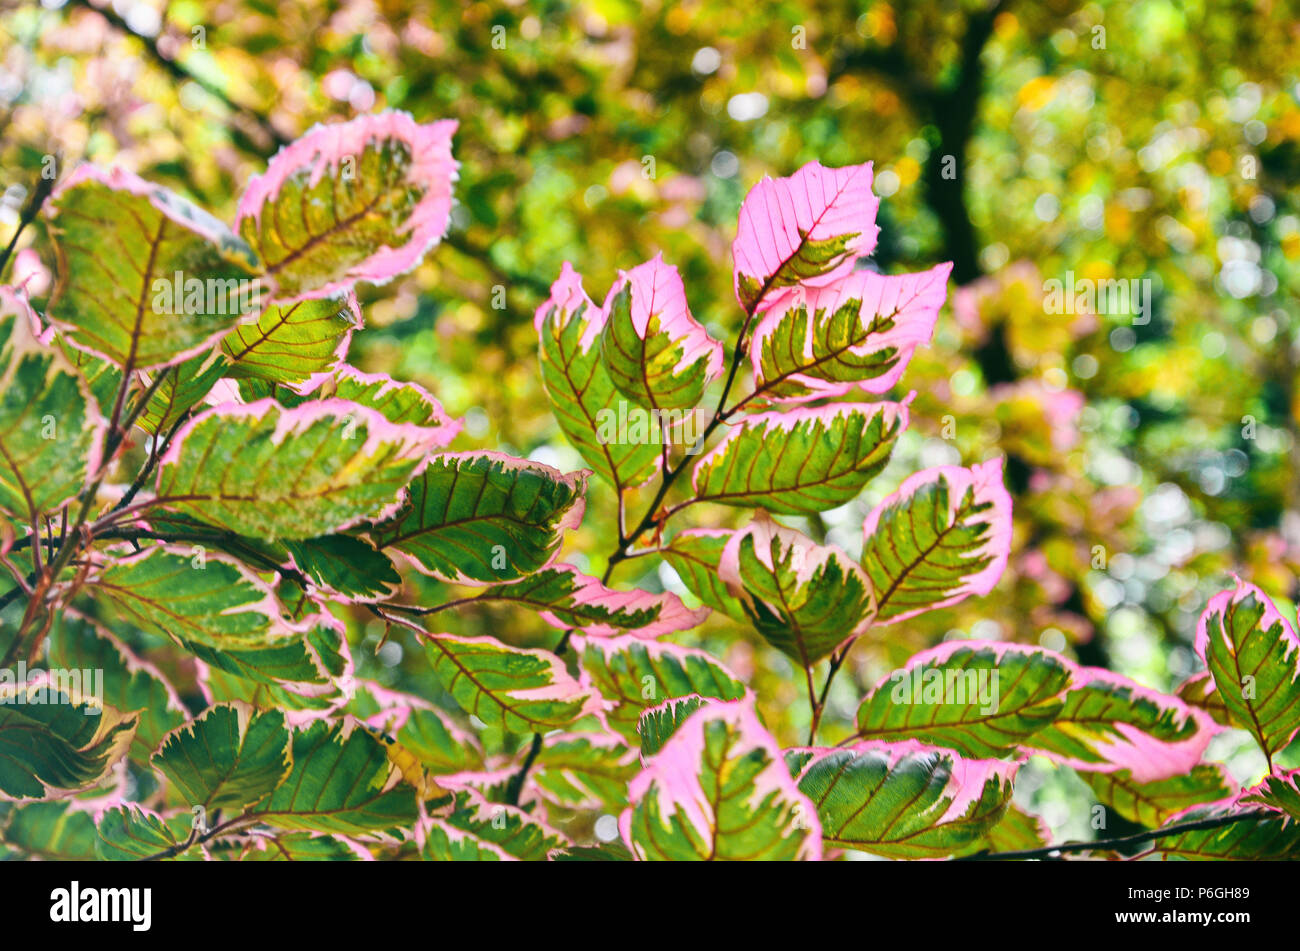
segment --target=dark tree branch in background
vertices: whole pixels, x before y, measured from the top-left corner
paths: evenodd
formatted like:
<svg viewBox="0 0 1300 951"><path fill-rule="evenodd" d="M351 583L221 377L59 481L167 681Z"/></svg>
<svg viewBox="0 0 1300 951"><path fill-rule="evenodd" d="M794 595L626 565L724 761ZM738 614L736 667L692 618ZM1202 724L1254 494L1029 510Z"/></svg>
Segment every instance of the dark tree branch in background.
<svg viewBox="0 0 1300 951"><path fill-rule="evenodd" d="M54 179L42 177L38 182L21 216L11 240L0 255L0 275L2 275L22 233L29 224L37 217L45 200L51 192L55 183Z"/></svg>
<svg viewBox="0 0 1300 951"><path fill-rule="evenodd" d="M179 82L192 81L219 100L233 113L255 128L262 143L264 154L269 154L279 147L288 144L289 138L281 134L267 118L258 111L235 101L223 90L186 67L182 63L161 51L158 46L156 38L140 33L130 27L126 20L108 6L101 7L87 0L70 0L68 7L93 11L106 19L116 30L136 38L143 44L149 57Z"/></svg>
<svg viewBox="0 0 1300 951"><path fill-rule="evenodd" d="M1226 827L1242 821L1262 819L1274 814L1260 809L1246 812L1231 814L1176 824L1135 834L1086 842L1071 842L1036 849L1001 852L981 852L957 858L952 861L972 861L1050 859L1064 854L1091 851L1120 850L1130 846L1141 845L1162 838L1186 832L1208 830Z"/></svg>

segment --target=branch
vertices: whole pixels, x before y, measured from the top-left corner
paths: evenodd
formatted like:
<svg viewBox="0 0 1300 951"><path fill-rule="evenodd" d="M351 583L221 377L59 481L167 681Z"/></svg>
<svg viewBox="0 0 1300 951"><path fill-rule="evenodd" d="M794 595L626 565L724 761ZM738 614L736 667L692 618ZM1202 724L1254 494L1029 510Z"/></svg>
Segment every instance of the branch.
<svg viewBox="0 0 1300 951"><path fill-rule="evenodd" d="M1244 812L1175 824L1158 829L1126 836L1083 842L1071 842L1035 849L1000 852L980 852L958 858L953 861L1014 860L1052 858L1065 853L1105 850L1118 850L1131 845L1139 845L1182 832L1206 830L1225 827L1241 821L1261 819L1272 814L1264 810L1252 810Z"/></svg>

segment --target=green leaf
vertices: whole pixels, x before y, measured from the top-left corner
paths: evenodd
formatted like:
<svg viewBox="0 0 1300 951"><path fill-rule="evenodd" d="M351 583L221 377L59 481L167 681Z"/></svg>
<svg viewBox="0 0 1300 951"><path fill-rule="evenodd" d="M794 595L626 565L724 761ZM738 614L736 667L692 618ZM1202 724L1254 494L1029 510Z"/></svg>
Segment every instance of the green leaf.
<svg viewBox="0 0 1300 951"><path fill-rule="evenodd" d="M690 314L682 282L676 268L665 264L660 256L621 274L604 304L605 322L601 332L601 359L615 388L640 408L652 410L689 410L699 403L708 384L722 373L723 349Z"/></svg>
<svg viewBox="0 0 1300 951"><path fill-rule="evenodd" d="M242 406L226 405L202 413L183 427L160 467L156 501L171 510L239 534L268 540L312 538L334 532L366 520L383 518L394 510L400 490L417 474L439 441L437 431L390 423L373 410L337 401L310 403L289 411L270 399Z"/></svg>
<svg viewBox="0 0 1300 951"><path fill-rule="evenodd" d="M1199 622L1195 647L1215 682L1218 695L1234 725L1249 731L1270 760L1300 732L1300 640L1291 624L1259 588L1239 581L1236 590L1222 592L1211 598Z"/></svg>
<svg viewBox="0 0 1300 951"><path fill-rule="evenodd" d="M294 733L291 750L292 772L254 812L266 823L280 828L350 834L409 827L417 817L416 788L404 781L401 770L391 760L384 742L351 719L333 725L320 720Z"/></svg>
<svg viewBox="0 0 1300 951"><path fill-rule="evenodd" d="M781 526L760 510L746 528L735 533L724 551L719 573L732 589L743 593L742 603L751 623L764 639L804 667L810 667L855 633L871 611L871 591L866 577L849 556L834 546L820 546L796 531Z"/></svg>
<svg viewBox="0 0 1300 951"><path fill-rule="evenodd" d="M799 401L845 395L859 388L872 393L884 393L897 383L917 346L930 341L939 310L946 297L946 280L953 266L947 262L920 274L883 275L869 270L856 270L821 287L800 287L767 312L757 328L751 346L754 389L766 399Z"/></svg>
<svg viewBox="0 0 1300 951"><path fill-rule="evenodd" d="M502 804L488 802L473 792L457 793L454 809L445 821L449 827L470 835L481 843L496 847L506 854L523 861L540 861L546 859L550 851L569 844L562 835L520 809Z"/></svg>
<svg viewBox="0 0 1300 951"><path fill-rule="evenodd" d="M138 714L137 726L128 755L134 763L146 765L165 734L186 720L188 714L175 690L159 671L132 653L124 643L105 628L71 610L65 610L56 616L47 641L47 662L51 668L75 669L83 671L83 684L89 670L102 677L104 702L115 709Z"/></svg>
<svg viewBox="0 0 1300 951"><path fill-rule="evenodd" d="M483 723L512 732L541 732L566 726L594 709L594 697L569 676L559 659L546 651L512 648L490 637L461 638L445 634L432 634L425 637L430 661L440 682L466 712L478 717Z"/></svg>
<svg viewBox="0 0 1300 951"><path fill-rule="evenodd" d="M479 601L503 601L540 611L544 620L560 628L575 628L594 636L605 636L634 631L642 639L650 639L667 633L691 629L705 619L708 611L690 611L672 594L652 594L641 590L621 591L608 588L595 578L584 575L568 565L558 565L540 571L516 582L492 586L472 600Z"/></svg>
<svg viewBox="0 0 1300 951"><path fill-rule="evenodd" d="M99 838L96 846L98 858L109 861L138 860L154 856L186 841L194 821L191 815L180 814L166 819L134 802L107 810L100 818L97 829Z"/></svg>
<svg viewBox="0 0 1300 951"><path fill-rule="evenodd" d="M633 861L634 857L624 844L616 841L596 846L577 846L553 852L550 857L552 861L560 862L619 861Z"/></svg>
<svg viewBox="0 0 1300 951"><path fill-rule="evenodd" d="M1136 782L1128 770L1120 770L1112 772L1083 771L1078 774L1097 795L1099 801L1109 806L1126 819L1149 828L1157 828L1193 806L1223 800L1233 794L1235 785L1219 764L1204 763L1195 765L1189 773L1144 783Z"/></svg>
<svg viewBox="0 0 1300 951"><path fill-rule="evenodd" d="M707 606L736 620L746 620L747 616L741 601L730 592L718 573L724 549L733 532L725 530L703 529L691 529L676 534L661 553L686 587Z"/></svg>
<svg viewBox="0 0 1300 951"><path fill-rule="evenodd" d="M84 164L60 185L50 200L51 224L60 278L49 301L49 319L63 328L69 343L127 370L154 369L178 363L207 349L235 325L255 314L261 288L254 271L256 260L249 248L213 217L169 192L118 168L108 172Z"/></svg>
<svg viewBox="0 0 1300 951"><path fill-rule="evenodd" d="M438 454L409 488L407 501L392 519L376 528L373 535L379 549L394 549L410 555L424 571L444 580L455 582L492 582L518 579L548 565L558 551L565 530L579 526L584 511L587 469L565 475L550 467L494 452L480 452Z"/></svg>
<svg viewBox="0 0 1300 951"><path fill-rule="evenodd" d="M545 739L528 777L545 799L561 807L576 810L603 810L612 814L627 805L627 785L640 770L636 752L615 735L593 733L589 734L556 734Z"/></svg>
<svg viewBox="0 0 1300 951"><path fill-rule="evenodd" d="M358 279L381 284L415 266L446 229L458 164L450 157L455 120L418 125L406 113L386 112L335 125L316 127L274 156L265 173L251 180L237 208L236 229L257 252L280 298L319 297L345 289Z"/></svg>
<svg viewBox="0 0 1300 951"><path fill-rule="evenodd" d="M658 641L643 641L631 636L613 638L574 638L572 642L579 654L582 670L604 699L617 705L605 713L609 725L630 742L639 743L637 725L642 712L669 699L696 694L704 697L733 700L746 696L746 686L710 655L702 651Z"/></svg>
<svg viewBox="0 0 1300 951"><path fill-rule="evenodd" d="M279 616L274 595L264 583L222 554L194 553L159 545L135 554L116 556L88 580L86 591L117 618L181 644L209 664L236 675L272 685L281 681L326 683L330 677L316 648Z"/></svg>
<svg viewBox="0 0 1300 951"><path fill-rule="evenodd" d="M944 857L974 851L1002 817L1011 795L1016 764L997 760L964 760L947 751L927 749L912 742L889 744L865 744L849 749L816 750L802 766L798 779L799 789L815 803L825 843L896 859Z"/></svg>
<svg viewBox="0 0 1300 951"><path fill-rule="evenodd" d="M73 673L79 681L81 672L65 672L69 677L15 686L11 670L0 681L0 792L13 799L46 799L56 791L78 791L99 783L113 765L125 755L134 734L137 717L100 706L70 678Z"/></svg>
<svg viewBox="0 0 1300 951"><path fill-rule="evenodd" d="M304 383L314 374L328 371L345 357L352 331L362 326L362 317L355 295L350 292L341 299L321 299L269 305L259 316L256 323L239 325L221 340L221 349L228 364L227 375L235 378L263 380L270 383L291 385Z"/></svg>
<svg viewBox="0 0 1300 951"><path fill-rule="evenodd" d="M229 370L229 365L216 350L203 352L177 365L158 371L163 377L163 381L152 395L143 414L139 417L138 424L151 435L164 435L192 409L207 397L215 385Z"/></svg>
<svg viewBox="0 0 1300 951"><path fill-rule="evenodd" d="M517 860L498 845L475 836L470 832L460 829L441 819L432 819L425 831L425 843L421 851L421 857L428 861L512 861Z"/></svg>
<svg viewBox="0 0 1300 951"><path fill-rule="evenodd" d="M386 599L395 595L401 586L401 577L388 557L363 539L349 535L328 535L310 539L283 541L297 568L326 590L346 598Z"/></svg>
<svg viewBox="0 0 1300 951"><path fill-rule="evenodd" d="M904 481L898 491L884 499L865 519L862 563L876 591L877 623L899 621L958 602L973 594L987 595L999 580L1009 555L1012 526L1012 502L1002 483L1002 460L997 459L969 468L939 467L918 472Z"/></svg>
<svg viewBox="0 0 1300 951"><path fill-rule="evenodd" d="M1300 821L1300 770L1292 770L1280 775L1268 775L1256 786L1244 792L1239 802L1245 804L1257 803L1286 814L1295 820Z"/></svg>
<svg viewBox="0 0 1300 951"><path fill-rule="evenodd" d="M165 775L189 805L202 805L210 811L223 810L240 811L261 801L287 776L290 768L289 753L290 737L282 710L259 712L244 704L224 704L208 708L197 718L168 734L152 760L153 766Z"/></svg>
<svg viewBox="0 0 1300 951"><path fill-rule="evenodd" d="M616 488L642 485L657 473L662 442L662 428L646 421L644 439L608 439L607 421L623 415L634 425L636 408L628 409L601 358L600 338L606 322L605 313L593 304L582 289L581 278L566 261L560 277L551 288L551 297L538 308L535 322L540 338L540 362L544 386L559 428L589 466Z"/></svg>
<svg viewBox="0 0 1300 951"><path fill-rule="evenodd" d="M1263 817L1250 816L1222 827L1187 831L1156 839L1147 855L1153 854L1161 857L1197 861L1235 860L1240 861L1294 861L1300 858L1300 823L1288 816L1267 815ZM1178 824L1228 815L1228 810L1205 807L1179 816Z"/></svg>
<svg viewBox="0 0 1300 951"><path fill-rule="evenodd" d="M1003 816L986 835L981 844L981 850L993 852L1032 850L1048 846L1050 841L1050 830L1041 818L1030 814L1018 808L1013 803L1008 805Z"/></svg>
<svg viewBox="0 0 1300 951"><path fill-rule="evenodd" d="M4 820L3 831L0 835L0 857L7 859L39 859L45 861L84 861L96 858L96 844L98 839L95 823L90 813L67 801L38 802L12 807Z"/></svg>
<svg viewBox="0 0 1300 951"><path fill-rule="evenodd" d="M1055 720L1063 706L1063 694L1070 684L1071 668L1059 655L1018 645L953 641L917 654L865 696L857 714L857 738L887 741L915 738L928 744L950 748L966 757L993 758L1015 753L1022 742Z"/></svg>
<svg viewBox="0 0 1300 951"><path fill-rule="evenodd" d="M691 715L628 787L630 805L620 823L625 841L637 857L643 860L709 861L821 859L821 838L814 806L794 785L777 744L758 721L750 702L708 704Z"/></svg>
<svg viewBox="0 0 1300 951"><path fill-rule="evenodd" d="M640 747L641 757L645 759L659 752L669 739L686 719L708 701L697 695L670 699L655 707L645 709L638 718L637 731L640 737Z"/></svg>
<svg viewBox="0 0 1300 951"><path fill-rule="evenodd" d="M696 499L741 507L761 507L780 514L808 514L826 511L851 501L888 462L898 435L907 427L907 405L883 402L874 404L835 403L821 408L801 408L749 416L741 420L716 447L699 459L692 474Z"/></svg>
<svg viewBox="0 0 1300 951"><path fill-rule="evenodd" d="M54 511L81 491L90 471L98 468L103 447L105 423L87 384L57 350L39 344L37 319L24 298L8 287L0 286L0 439L0 509L29 524L37 526L41 514Z"/></svg>
<svg viewBox="0 0 1300 951"><path fill-rule="evenodd" d="M1191 676L1177 688L1176 694L1183 702L1203 710L1217 723L1223 726L1233 726L1231 716L1218 691L1214 679L1207 670Z"/></svg>
<svg viewBox="0 0 1300 951"><path fill-rule="evenodd" d="M422 387L413 383L396 381L384 374L365 374L347 365L340 365L331 378L334 398L344 399L375 410L392 423L407 423L423 427L440 429L442 434L440 446L449 443L460 430L461 424L447 416L440 402Z"/></svg>
<svg viewBox="0 0 1300 951"><path fill-rule="evenodd" d="M1040 752L1057 762L1082 770L1128 769L1141 784L1191 772L1217 729L1206 714L1172 697L1147 689L1111 671L1099 668L1077 668L1072 688L1065 694L1063 706L1053 722L1034 734L1025 744L1025 749Z"/></svg>

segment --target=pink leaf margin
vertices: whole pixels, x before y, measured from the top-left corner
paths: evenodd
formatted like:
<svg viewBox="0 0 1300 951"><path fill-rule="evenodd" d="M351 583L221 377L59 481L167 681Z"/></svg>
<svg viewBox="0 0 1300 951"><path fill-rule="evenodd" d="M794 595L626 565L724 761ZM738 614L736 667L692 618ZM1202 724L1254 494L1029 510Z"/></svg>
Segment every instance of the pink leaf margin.
<svg viewBox="0 0 1300 951"><path fill-rule="evenodd" d="M721 376L724 360L723 345L712 337L690 312L681 278L676 266L665 264L661 251L654 258L626 271L620 270L618 277L608 293L602 309L606 319L612 314L614 300L625 286L630 289L630 315L633 328L641 340L646 340L651 316L658 317L658 332L682 348L682 354L674 368L674 373L682 373L700 360L704 359L706 383Z"/></svg>

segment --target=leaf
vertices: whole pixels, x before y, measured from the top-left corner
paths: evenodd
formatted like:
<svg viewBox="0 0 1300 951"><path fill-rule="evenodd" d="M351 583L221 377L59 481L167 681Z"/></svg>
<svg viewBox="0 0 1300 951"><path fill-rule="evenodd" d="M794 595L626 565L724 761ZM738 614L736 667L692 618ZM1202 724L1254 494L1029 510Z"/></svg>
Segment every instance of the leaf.
<svg viewBox="0 0 1300 951"><path fill-rule="evenodd" d="M378 551L366 540L350 535L327 535L309 539L284 541L284 547L291 558L292 564L337 600L347 601L368 598L385 599L393 597L401 587L401 577L386 554Z"/></svg>
<svg viewBox="0 0 1300 951"><path fill-rule="evenodd" d="M1157 828L1169 822L1177 815L1196 805L1222 801L1235 793L1235 783L1219 764L1205 763L1194 765L1189 773L1144 783L1136 782L1128 770L1110 772L1084 771L1078 774L1097 796L1099 801L1109 806L1126 819L1149 828Z"/></svg>
<svg viewBox="0 0 1300 951"><path fill-rule="evenodd" d="M276 836L260 834L248 837L237 857L239 861L356 861L363 857L357 853L359 847L339 837L304 833L290 833Z"/></svg>
<svg viewBox="0 0 1300 951"><path fill-rule="evenodd" d="M320 720L294 733L291 750L292 772L254 812L267 823L280 828L350 834L409 827L417 817L416 789L403 780L401 771L390 759L384 742L349 718L333 725Z"/></svg>
<svg viewBox="0 0 1300 951"><path fill-rule="evenodd" d="M621 842L602 843L598 846L577 846L552 852L549 857L551 861L562 862L619 861L634 861L634 856Z"/></svg>
<svg viewBox="0 0 1300 951"><path fill-rule="evenodd" d="M643 639L652 639L672 632L688 630L702 622L709 613L707 609L688 610L674 594L654 594L641 590L621 591L607 588L598 579L585 575L568 565L555 565L513 583L490 586L473 600L478 601L499 600L538 610L545 621L561 629L575 628L590 636L614 636L620 633L629 633Z"/></svg>
<svg viewBox="0 0 1300 951"><path fill-rule="evenodd" d="M547 801L567 809L616 811L627 805L627 785L640 769L636 753L618 737L610 734L585 733L581 734L557 734L546 738L528 778Z"/></svg>
<svg viewBox="0 0 1300 951"><path fill-rule="evenodd" d="M1008 805L1003 816L986 835L981 844L983 849L992 852L1032 850L1048 846L1050 842L1050 830L1041 818L1021 810L1012 803Z"/></svg>
<svg viewBox="0 0 1300 951"><path fill-rule="evenodd" d="M1234 725L1249 731L1270 761L1300 732L1300 640L1291 624L1258 587L1238 581L1235 590L1221 592L1210 599L1198 625L1194 648L1213 677L1219 698Z"/></svg>
<svg viewBox="0 0 1300 951"><path fill-rule="evenodd" d="M662 429L647 422L643 440L608 438L608 421L632 415L601 359L601 342L607 315L590 301L582 287L582 279L566 261L547 301L537 308L534 323L540 339L540 360L543 383L559 428L588 465L616 488L640 486L657 474L662 443Z"/></svg>
<svg viewBox="0 0 1300 951"><path fill-rule="evenodd" d="M430 661L440 682L466 712L478 717L483 723L511 732L539 732L564 727L596 709L596 698L570 677L557 657L545 651L509 647L490 637L456 637L445 634L426 635Z"/></svg>
<svg viewBox="0 0 1300 951"><path fill-rule="evenodd" d="M1149 689L1103 668L1077 667L1073 687L1065 693L1064 704L1054 722L1033 735L1024 752L1040 752L1055 762L1080 770L1129 771L1136 782L1147 783L1191 772L1218 729L1206 714L1174 698Z"/></svg>
<svg viewBox="0 0 1300 951"><path fill-rule="evenodd" d="M253 323L239 325L221 340L221 349L229 366L227 375L237 379L255 379L277 384L295 385L305 383L312 375L328 371L345 358L353 330L364 326L356 296L350 290L343 298L308 300L268 305Z"/></svg>
<svg viewBox="0 0 1300 951"><path fill-rule="evenodd" d="M708 384L722 374L724 349L690 313L682 281L675 266L665 265L661 254L629 271L621 271L604 304L605 323L601 331L601 359L616 389L637 406L650 410L689 410L699 403Z"/></svg>
<svg viewBox="0 0 1300 951"><path fill-rule="evenodd" d="M335 125L317 126L273 157L265 173L253 178L239 201L235 228L256 251L280 300L327 296L349 288L357 280L380 284L413 268L444 234L450 215L452 183L457 179L458 164L451 156L451 138L458 124L451 119L420 126L406 113L387 112Z"/></svg>
<svg viewBox="0 0 1300 951"><path fill-rule="evenodd" d="M210 348L233 327L256 314L262 289L254 271L255 260L249 248L216 219L180 198L121 169L105 170L83 164L68 177L50 197L51 223L59 277L48 306L48 319L62 330L68 343L126 370L150 370L177 364Z"/></svg>
<svg viewBox="0 0 1300 951"><path fill-rule="evenodd" d="M1300 770L1291 770L1280 774L1271 774L1264 777L1259 784L1243 792L1239 801L1243 804L1258 804L1270 809L1290 816L1293 820L1300 821Z"/></svg>
<svg viewBox="0 0 1300 951"><path fill-rule="evenodd" d="M1252 817L1220 827L1187 831L1156 839L1147 855L1202 861L1228 860L1247 861L1292 861L1300 859L1300 823L1286 816ZM1177 821L1181 823L1215 818L1230 814L1229 810L1218 808L1202 808L1180 815Z"/></svg>
<svg viewBox="0 0 1300 951"><path fill-rule="evenodd" d="M1052 652L1007 643L952 641L914 655L903 668L892 673L864 698L857 714L857 738L884 741L912 739L952 749L966 757L993 758L1014 754L1025 740L1054 721L1063 708L1063 694L1070 684L1073 666Z"/></svg>
<svg viewBox="0 0 1300 951"><path fill-rule="evenodd" d="M688 589L707 606L736 620L747 620L744 607L740 600L731 593L718 573L723 551L733 533L727 530L691 529L678 533L660 552Z"/></svg>
<svg viewBox="0 0 1300 951"><path fill-rule="evenodd" d="M164 435L192 409L207 398L217 383L231 368L219 351L214 350L201 353L179 364L157 371L164 379L154 392L137 422L146 432L156 436Z"/></svg>
<svg viewBox="0 0 1300 951"><path fill-rule="evenodd" d="M154 546L135 554L117 556L88 579L86 591L116 618L181 644L206 662L233 674L270 684L286 681L326 682L329 676L316 649L279 615L273 592L259 579L228 557L211 552L200 560L181 549Z"/></svg>
<svg viewBox="0 0 1300 951"><path fill-rule="evenodd" d="M947 262L922 273L887 276L864 270L854 271L823 287L797 288L777 306L768 310L756 329L750 348L755 392L770 400L796 402L847 395L857 389L878 394L887 392L899 381L917 346L930 342L939 311L946 298L946 282L953 265Z"/></svg>
<svg viewBox="0 0 1300 951"><path fill-rule="evenodd" d="M782 289L798 284L810 287L826 284L852 270L857 257L871 254L879 229L874 222L880 200L872 194L872 163L829 169L814 160L788 178L764 179L752 188L742 203L733 251L736 298L748 314L775 305L782 295Z"/></svg>
<svg viewBox="0 0 1300 951"><path fill-rule="evenodd" d="M25 297L6 286L0 286L0 509L32 525L37 525L41 514L54 511L81 491L89 474L99 469L103 447L105 423L87 384L58 351L42 345L37 338L41 328Z"/></svg>
<svg viewBox="0 0 1300 951"><path fill-rule="evenodd" d="M97 831L99 837L96 847L98 859L110 861L138 860L150 857L185 842L193 823L193 816L182 814L166 818L135 803L128 803L105 811L98 821Z"/></svg>
<svg viewBox="0 0 1300 951"><path fill-rule="evenodd" d="M1233 726L1230 714L1217 690L1215 682L1207 670L1191 676L1177 688L1176 694L1183 702L1203 710L1217 723L1223 726Z"/></svg>
<svg viewBox="0 0 1300 951"><path fill-rule="evenodd" d="M188 713L174 688L158 670L135 655L124 643L105 628L69 609L59 613L52 626L47 643L47 662L50 667L81 670L83 685L92 672L102 678L103 701L114 709L138 714L137 726L128 755L133 762L146 765L165 734L188 719Z"/></svg>
<svg viewBox="0 0 1300 951"><path fill-rule="evenodd" d="M211 811L221 810L240 811L263 800L289 773L290 734L282 710L256 711L246 704L221 704L207 709L198 717L167 735L152 760L152 765L165 775L189 805L202 805Z"/></svg>
<svg viewBox="0 0 1300 951"><path fill-rule="evenodd" d="M242 406L227 404L200 414L183 427L160 463L156 502L171 510L243 535L273 540L312 538L390 515L397 508L399 491L422 469L431 451L440 445L438 431L391 423L376 412L341 400L325 400L286 410L270 398Z"/></svg>
<svg viewBox="0 0 1300 951"><path fill-rule="evenodd" d="M835 546L817 545L799 532L781 526L760 510L746 528L734 533L723 552L718 574L741 599L752 626L771 644L805 667L810 667L855 634L872 609L869 580L849 556Z"/></svg>
<svg viewBox="0 0 1300 951"><path fill-rule="evenodd" d="M815 803L825 843L894 859L947 857L973 851L1002 818L1011 795L1016 763L985 759L963 759L946 750L929 749L915 742L862 744L848 749L813 750L800 769L797 787Z"/></svg>
<svg viewBox="0 0 1300 951"><path fill-rule="evenodd" d="M427 391L415 383L395 381L386 374L367 374L347 365L339 365L331 378L334 390L333 396L373 409L393 423L405 423L440 430L440 447L448 445L461 430L461 423L447 415L440 402Z"/></svg>
<svg viewBox="0 0 1300 951"><path fill-rule="evenodd" d="M12 808L5 820L0 838L3 843L0 854L5 859L38 859L46 861L87 861L95 858L98 838L95 823L90 813L67 801L34 802Z"/></svg>
<svg viewBox="0 0 1300 951"><path fill-rule="evenodd" d="M137 719L134 714L124 714L90 700L77 672L54 672L24 684L13 684L13 672L5 669L0 677L0 793L15 799L46 799L57 792L79 790L98 784L113 765L125 755L133 737Z"/></svg>
<svg viewBox="0 0 1300 951"><path fill-rule="evenodd" d="M494 843L475 837L472 833L459 829L440 819L432 819L425 831L425 843L421 850L421 857L428 861L518 861L514 857Z"/></svg>
<svg viewBox="0 0 1300 951"><path fill-rule="evenodd" d="M419 697L390 690L370 681L357 681L347 711L365 722L368 727L396 737L399 744L413 755L424 769L433 774L450 774L483 768L483 754L475 736L456 725L449 716Z"/></svg>
<svg viewBox="0 0 1300 951"><path fill-rule="evenodd" d="M670 699L657 706L645 709L638 718L637 729L641 743L640 748L641 758L645 760L659 752L684 721L708 701L696 694L683 697Z"/></svg>
<svg viewBox="0 0 1300 951"><path fill-rule="evenodd" d="M746 696L746 686L712 656L702 651L658 641L645 641L626 636L613 638L573 638L572 642L580 658L584 684L591 684L606 700L618 704L605 714L610 726L631 742L638 742L637 724L642 711L668 699L697 694L704 697L733 700Z"/></svg>
<svg viewBox="0 0 1300 951"><path fill-rule="evenodd" d="M544 861L551 850L569 845L564 836L535 817L517 808L502 804L488 802L474 792L464 792L457 795L453 810L445 820L448 826L469 834L481 842L498 847L506 854L523 861Z"/></svg>
<svg viewBox="0 0 1300 951"><path fill-rule="evenodd" d="M579 526L585 509L587 470L564 474L548 466L489 451L439 454L408 488L406 502L392 519L377 527L372 535L380 549L393 549L411 556L420 570L446 581L461 583L507 581L523 577L548 565L557 553L565 530Z"/></svg>
<svg viewBox="0 0 1300 951"><path fill-rule="evenodd" d="M629 785L629 805L620 818L620 830L626 846L641 860L735 861L740 860L820 860L822 856L821 832L813 804L795 787L776 742L759 722L750 701L708 704L691 715Z"/></svg>
<svg viewBox="0 0 1300 951"><path fill-rule="evenodd" d="M938 467L915 473L869 513L864 523L865 542L861 561L874 586L877 608L876 623L896 622L960 602L972 594L988 595L1002 575L1010 550L1012 527L1012 502L1002 483L1002 459L997 459L968 468Z"/></svg>
<svg viewBox="0 0 1300 951"><path fill-rule="evenodd" d="M801 408L749 416L730 429L726 437L695 464L692 482L697 500L735 506L762 507L779 514L808 514L826 511L850 501L887 465L896 440L908 423L907 403L883 403L869 404L836 403L820 408Z"/></svg>

